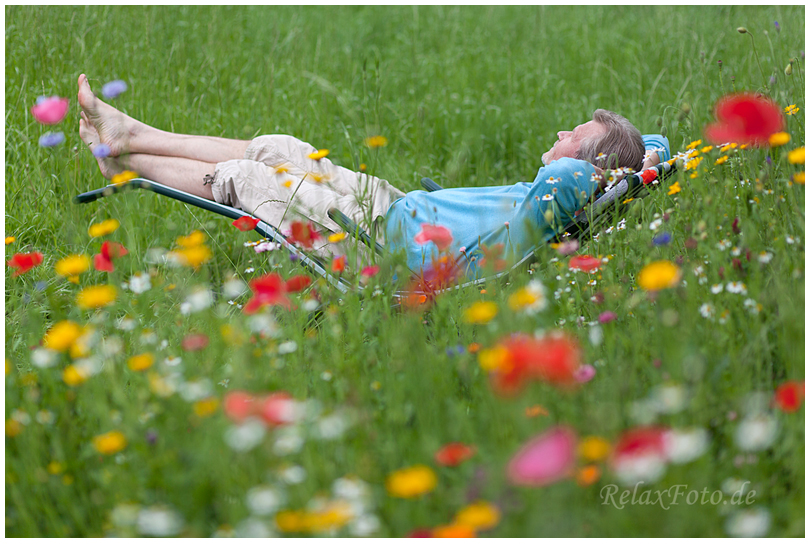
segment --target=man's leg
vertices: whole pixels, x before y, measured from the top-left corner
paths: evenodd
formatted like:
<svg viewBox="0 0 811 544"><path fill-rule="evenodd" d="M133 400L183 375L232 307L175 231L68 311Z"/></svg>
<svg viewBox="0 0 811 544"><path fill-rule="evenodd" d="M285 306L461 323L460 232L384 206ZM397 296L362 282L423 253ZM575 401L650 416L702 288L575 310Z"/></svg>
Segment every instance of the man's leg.
<svg viewBox="0 0 811 544"><path fill-rule="evenodd" d="M136 153L117 157L97 158L102 175L108 179L125 170L133 170L143 177L209 200L214 200L211 185L203 183L214 175L216 164L179 157L169 157ZM80 136L92 151L99 143L99 133L83 119L80 122Z"/></svg>
<svg viewBox="0 0 811 544"><path fill-rule="evenodd" d="M78 100L82 110L82 117L86 123L93 126L99 134L100 142L109 145L113 157L128 153L178 157L211 163L216 163L236 159L242 159L250 142L206 136L179 135L157 129L124 114L112 106L101 101L93 94L86 77L83 73L78 80Z"/></svg>

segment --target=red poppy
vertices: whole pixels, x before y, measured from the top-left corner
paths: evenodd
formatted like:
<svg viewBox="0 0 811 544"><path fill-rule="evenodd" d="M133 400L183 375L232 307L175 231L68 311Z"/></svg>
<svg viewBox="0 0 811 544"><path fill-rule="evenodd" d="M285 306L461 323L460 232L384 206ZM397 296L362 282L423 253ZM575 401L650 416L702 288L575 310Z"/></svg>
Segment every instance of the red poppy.
<svg viewBox="0 0 811 544"><path fill-rule="evenodd" d="M109 260L127 255L128 251L123 245L117 242L105 241L101 247L101 254L105 256Z"/></svg>
<svg viewBox="0 0 811 544"><path fill-rule="evenodd" d="M307 249L311 249L313 247L313 243L320 238L320 235L315 231L310 223L297 222L293 222L291 226L291 232L290 239L294 242Z"/></svg>
<svg viewBox="0 0 811 544"><path fill-rule="evenodd" d="M778 408L783 411L789 413L797 411L800 407L804 399L804 382L794 381L787 381L777 387L774 397L774 401Z"/></svg>
<svg viewBox="0 0 811 544"><path fill-rule="evenodd" d="M232 225L241 231L249 231L254 229L260 220L249 216L245 215L232 222Z"/></svg>
<svg viewBox="0 0 811 544"><path fill-rule="evenodd" d="M244 307L243 310L246 314L252 314L266 305L280 305L290 310L291 304L286 295L287 289L285 282L280 275L271 273L260 277L250 281L249 286L253 292L253 296Z"/></svg>
<svg viewBox="0 0 811 544"><path fill-rule="evenodd" d="M291 396L285 392L277 392L269 395L257 401L256 412L268 425L277 426L288 424L294 422L295 418L295 402Z"/></svg>
<svg viewBox="0 0 811 544"><path fill-rule="evenodd" d="M128 250L121 244L117 242L105 241L102 245L99 254L94 255L94 266L98 271L114 272L114 267L112 261L114 259L128 254Z"/></svg>
<svg viewBox="0 0 811 544"><path fill-rule="evenodd" d="M99 271L110 272L114 272L114 266L111 260L110 260L103 255L100 253L95 255L93 260L94 268Z"/></svg>
<svg viewBox="0 0 811 544"><path fill-rule="evenodd" d="M253 413L255 398L250 394L243 391L234 391L225 395L223 403L223 407L226 414L229 418L236 422L241 422Z"/></svg>
<svg viewBox="0 0 811 544"><path fill-rule="evenodd" d="M23 254L19 253L14 255L7 263L8 266L16 269L13 276L16 277L27 272L42 263L43 259L43 254L38 252Z"/></svg>
<svg viewBox="0 0 811 544"><path fill-rule="evenodd" d="M762 147L769 147L769 136L782 130L784 126L784 120L780 106L765 97L746 93L723 97L717 104L715 110L717 122L706 127L705 132L707 137L712 143L717 144L732 142Z"/></svg>
<svg viewBox="0 0 811 544"><path fill-rule="evenodd" d="M345 270L346 264L346 256L342 255L333 259L331 269L332 272L341 273Z"/></svg>
<svg viewBox="0 0 811 544"><path fill-rule="evenodd" d="M502 256L504 249L504 244L497 244L491 248L488 248L485 244L481 244L480 248L484 256L479 262L479 267L485 267L488 262L492 263L493 271L498 272L504 270L507 263L505 259L499 258Z"/></svg>
<svg viewBox="0 0 811 544"><path fill-rule="evenodd" d="M625 460L650 455L658 456L664 459L666 455L666 451L665 434L667 429L659 427L638 427L626 431L621 435L613 451L613 462L615 465L619 462Z"/></svg>
<svg viewBox="0 0 811 544"><path fill-rule="evenodd" d="M507 360L494 371L491 377L493 387L499 394L508 395L519 392L529 380L535 379L563 387L570 387L577 384L577 372L581 365L581 354L579 346L573 339L561 334L547 335L541 338L537 338L524 334L514 334L499 344L507 351Z"/></svg>
<svg viewBox="0 0 811 544"><path fill-rule="evenodd" d="M475 446L471 446L458 442L457 442L447 444L438 450L435 455L435 459L437 463L443 466L453 467L458 465L472 457L476 450Z"/></svg>
<svg viewBox="0 0 811 544"><path fill-rule="evenodd" d="M193 333L185 336L181 342L181 346L184 351L198 351L203 349L209 345L209 339L207 335L200 333Z"/></svg>
<svg viewBox="0 0 811 544"><path fill-rule="evenodd" d="M285 282L285 288L286 292L291 293L299 292L305 288L313 282L309 277L302 275L297 275L292 277Z"/></svg>
<svg viewBox="0 0 811 544"><path fill-rule="evenodd" d="M431 302L439 292L453 285L461 274L461 270L453 258L447 255L437 258L433 258L430 266L422 270L420 274L414 277L406 289L408 295L404 298L403 302L406 307L416 309L426 302Z"/></svg>
<svg viewBox="0 0 811 544"><path fill-rule="evenodd" d="M601 260L588 255L579 255L571 258L569 262L569 269L587 272L589 273L594 272L600 268L602 264Z"/></svg>
<svg viewBox="0 0 811 544"><path fill-rule="evenodd" d="M441 252L449 247L453 240L450 230L443 226L439 225L434 225L423 223L421 226L421 231L414 237L414 241L419 244L424 244L432 241Z"/></svg>

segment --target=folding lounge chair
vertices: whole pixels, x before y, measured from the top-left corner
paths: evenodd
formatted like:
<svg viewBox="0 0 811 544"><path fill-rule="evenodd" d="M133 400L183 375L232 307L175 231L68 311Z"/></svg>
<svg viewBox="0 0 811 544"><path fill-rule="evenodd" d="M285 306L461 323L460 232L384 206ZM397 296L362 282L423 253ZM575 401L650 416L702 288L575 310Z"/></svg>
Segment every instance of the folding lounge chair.
<svg viewBox="0 0 811 544"><path fill-rule="evenodd" d="M280 245L296 257L298 262L316 276L321 277L344 294L353 290L354 286L344 278L334 276L328 272L328 266L317 257L306 253L290 242L277 228L242 210L199 197L144 178L136 178L125 184L108 186L77 195L73 201L80 204L92 202L100 198L134 189L143 189L234 219L246 216L258 220L255 230L264 237ZM566 227L546 242L550 243L564 239L581 239L596 226L604 223L607 218L621 213L624 207L622 202L628 198L644 196L659 180L663 180L675 170L674 161L664 160L658 164L634 174L629 174L609 189L595 196L594 200L578 212ZM385 249L341 211L333 208L327 214L345 231L381 255L385 255ZM506 276L515 270L530 264L535 261L535 251L532 251L509 268L494 275L465 282L443 290L450 290L463 288ZM650 150L663 143L665 147L660 149L669 158L668 141L662 137L645 136L647 146ZM430 178L423 178L420 183L427 192L443 189ZM395 293L395 298L401 300L406 293Z"/></svg>

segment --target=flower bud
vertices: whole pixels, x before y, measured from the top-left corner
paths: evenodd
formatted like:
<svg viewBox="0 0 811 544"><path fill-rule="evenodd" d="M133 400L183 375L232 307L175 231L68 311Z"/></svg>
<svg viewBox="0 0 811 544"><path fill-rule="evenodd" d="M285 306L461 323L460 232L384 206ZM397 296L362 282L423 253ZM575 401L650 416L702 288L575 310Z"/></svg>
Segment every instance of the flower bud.
<svg viewBox="0 0 811 544"><path fill-rule="evenodd" d="M737 30L738 33L744 34L748 33L748 30L744 27L738 27Z"/></svg>
<svg viewBox="0 0 811 544"><path fill-rule="evenodd" d="M792 73L792 65L790 62L786 67L784 71L784 72L786 76L790 76Z"/></svg>

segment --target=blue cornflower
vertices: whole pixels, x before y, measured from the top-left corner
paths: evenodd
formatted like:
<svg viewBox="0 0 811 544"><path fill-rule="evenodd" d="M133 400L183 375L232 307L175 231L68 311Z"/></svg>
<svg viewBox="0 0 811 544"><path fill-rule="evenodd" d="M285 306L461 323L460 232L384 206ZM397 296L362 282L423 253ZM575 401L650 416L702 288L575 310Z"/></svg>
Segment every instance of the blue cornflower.
<svg viewBox="0 0 811 544"><path fill-rule="evenodd" d="M653 245L659 246L668 244L671 242L672 238L671 234L667 232L661 232L655 236L652 240Z"/></svg>
<svg viewBox="0 0 811 544"><path fill-rule="evenodd" d="M102 95L107 99L113 99L115 98L127 90L127 84L122 80L115 80L105 84L102 88Z"/></svg>
<svg viewBox="0 0 811 544"><path fill-rule="evenodd" d="M110 155L111 151L110 147L106 144L101 143L94 148L92 152L95 158L104 158Z"/></svg>
<svg viewBox="0 0 811 544"><path fill-rule="evenodd" d="M776 30L779 34L780 30L780 26L778 21L776 21L774 22L776 29Z"/></svg>
<svg viewBox="0 0 811 544"><path fill-rule="evenodd" d="M53 133L49 132L40 137L39 141L39 145L43 147L54 147L64 142L65 138L63 132Z"/></svg>

